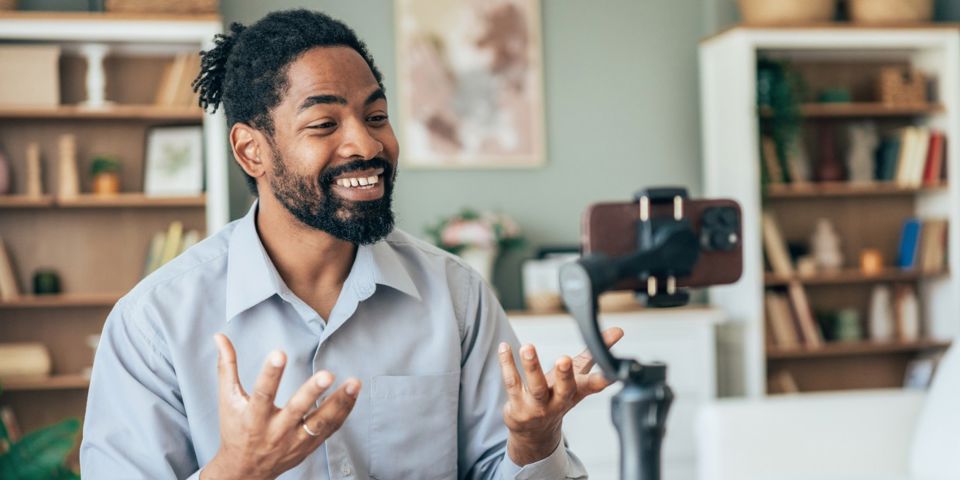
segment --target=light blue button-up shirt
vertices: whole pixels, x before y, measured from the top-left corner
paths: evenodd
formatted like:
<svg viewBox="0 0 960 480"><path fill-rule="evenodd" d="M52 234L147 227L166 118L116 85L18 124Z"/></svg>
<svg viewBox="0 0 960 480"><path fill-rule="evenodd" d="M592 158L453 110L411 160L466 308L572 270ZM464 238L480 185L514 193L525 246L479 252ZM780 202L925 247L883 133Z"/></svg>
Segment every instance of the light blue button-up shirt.
<svg viewBox="0 0 960 480"><path fill-rule="evenodd" d="M106 321L94 363L80 452L82 475L86 478L195 478L219 449L217 354L213 334L226 333L236 348L240 382L250 392L267 354L281 348L289 358L275 401L282 406L315 371L330 370L341 380L353 376L363 381L362 391L344 425L301 464L282 475L281 479L558 479L587 477L580 461L561 445L546 459L519 469L506 454L507 431L501 415L505 397L495 350L502 340L517 347L517 340L500 305L484 282L458 259L398 230L372 246L361 246L328 320L321 317L286 286L262 245L256 227L257 204L250 212L147 277L117 303Z"/></svg>

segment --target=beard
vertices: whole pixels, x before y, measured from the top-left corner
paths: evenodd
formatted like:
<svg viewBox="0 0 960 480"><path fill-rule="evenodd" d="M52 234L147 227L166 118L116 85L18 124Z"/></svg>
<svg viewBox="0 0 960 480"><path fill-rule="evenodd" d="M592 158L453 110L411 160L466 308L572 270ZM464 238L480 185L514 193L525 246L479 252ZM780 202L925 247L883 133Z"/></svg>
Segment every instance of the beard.
<svg viewBox="0 0 960 480"><path fill-rule="evenodd" d="M339 239L358 245L369 245L383 239L394 229L394 217L391 206L392 191L395 178L395 171L391 163L379 157L368 160L359 160L335 167L323 169L318 180L289 171L279 153L275 149L273 175L270 181L274 196L292 215L305 225L325 232ZM333 192L334 178L347 173L372 168L382 168L383 196L379 199L359 202L343 199Z"/></svg>

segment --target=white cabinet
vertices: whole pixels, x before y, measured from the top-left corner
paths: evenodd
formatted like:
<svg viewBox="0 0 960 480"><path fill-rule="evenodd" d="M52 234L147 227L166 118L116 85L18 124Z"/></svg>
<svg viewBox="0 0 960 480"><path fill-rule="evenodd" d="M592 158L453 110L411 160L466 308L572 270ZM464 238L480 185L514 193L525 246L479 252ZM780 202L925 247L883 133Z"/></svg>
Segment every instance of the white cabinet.
<svg viewBox="0 0 960 480"><path fill-rule="evenodd" d="M694 417L700 404L717 396L717 369L716 326L725 319L720 309L683 308L666 310L647 310L634 312L600 314L603 327L618 326L625 330L625 336L614 349L616 356L636 358L644 362L660 361L667 364L668 385L674 390L675 398L668 419L666 436L663 451L663 474L666 479L683 480L695 478L696 467L694 429ZM586 465L592 479L614 480L619 478L619 443L610 415L610 399L620 388L614 384L604 392L586 399L566 416L564 424L565 435L572 449ZM572 317L564 314L549 315L512 315L511 322L521 342L535 344L544 365L551 365L560 355L575 355L585 348L579 331Z"/></svg>

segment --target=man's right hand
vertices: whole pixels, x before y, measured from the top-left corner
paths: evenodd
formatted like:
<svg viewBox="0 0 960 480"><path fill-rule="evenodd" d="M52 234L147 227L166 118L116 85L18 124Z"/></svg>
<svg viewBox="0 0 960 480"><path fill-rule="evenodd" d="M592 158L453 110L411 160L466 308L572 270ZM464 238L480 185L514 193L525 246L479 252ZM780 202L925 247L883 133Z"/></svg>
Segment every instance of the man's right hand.
<svg viewBox="0 0 960 480"><path fill-rule="evenodd" d="M349 378L314 410L315 403L333 382L334 376L326 371L318 372L299 388L284 408L276 408L274 401L286 360L285 355L278 350L270 354L256 382L252 395L246 394L239 382L235 349L225 335L219 334L214 336L218 347L219 407L221 442L219 451L201 472L201 480L250 479L272 479L299 464L341 426L353 407L360 388L360 380Z"/></svg>

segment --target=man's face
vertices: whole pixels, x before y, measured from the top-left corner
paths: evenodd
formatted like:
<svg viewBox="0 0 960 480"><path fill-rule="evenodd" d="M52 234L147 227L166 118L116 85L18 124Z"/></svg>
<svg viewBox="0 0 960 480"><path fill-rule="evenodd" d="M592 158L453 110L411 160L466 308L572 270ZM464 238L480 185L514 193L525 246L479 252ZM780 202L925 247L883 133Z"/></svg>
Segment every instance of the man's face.
<svg viewBox="0 0 960 480"><path fill-rule="evenodd" d="M366 63L358 53L347 47L319 47L308 51L290 65L287 74L287 89L281 103L271 112L275 128L272 165L266 176L271 192L286 209L304 224L355 244L371 244L384 237L392 230L394 221L391 200L399 148L387 115L387 103L384 94Z"/></svg>

